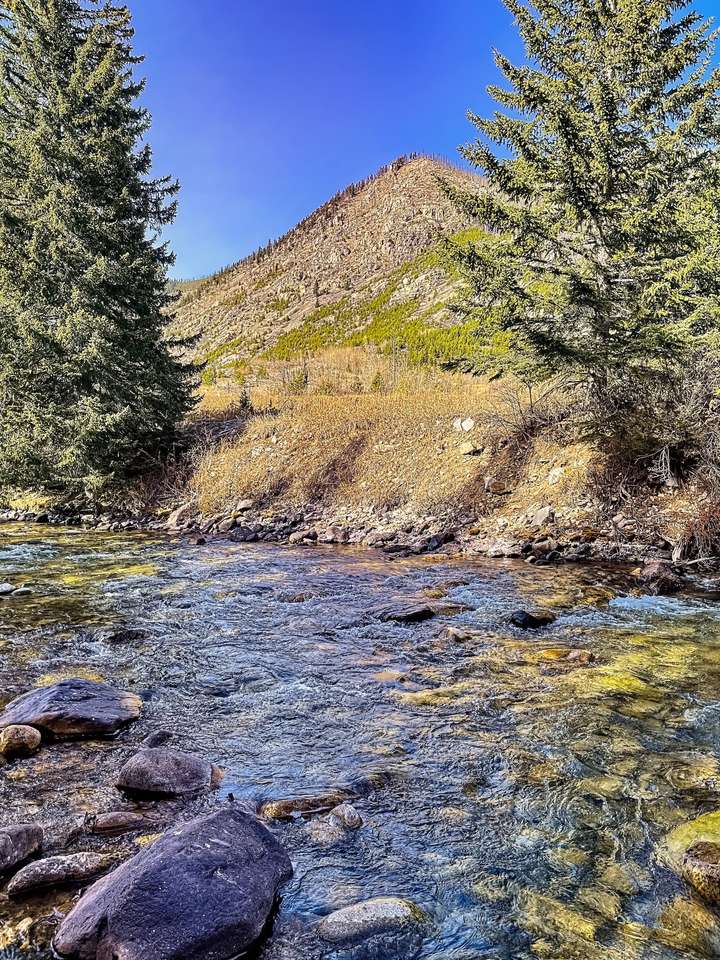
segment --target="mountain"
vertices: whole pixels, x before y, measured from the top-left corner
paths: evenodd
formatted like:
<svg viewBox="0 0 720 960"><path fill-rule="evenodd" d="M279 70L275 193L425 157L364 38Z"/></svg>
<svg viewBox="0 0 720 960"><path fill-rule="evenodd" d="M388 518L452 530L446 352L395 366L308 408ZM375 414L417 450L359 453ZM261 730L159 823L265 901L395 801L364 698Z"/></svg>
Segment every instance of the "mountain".
<svg viewBox="0 0 720 960"><path fill-rule="evenodd" d="M288 358L335 344L388 341L409 324L442 327L451 320L446 307L456 283L441 266L437 243L443 235L458 235L470 228L441 191L438 177L458 186L480 189L483 180L444 161L424 156L399 159L363 182L351 186L327 202L280 239L210 278L174 287L180 295L172 332L180 336L199 336L196 353L211 364L221 366L242 357L261 356Z"/></svg>

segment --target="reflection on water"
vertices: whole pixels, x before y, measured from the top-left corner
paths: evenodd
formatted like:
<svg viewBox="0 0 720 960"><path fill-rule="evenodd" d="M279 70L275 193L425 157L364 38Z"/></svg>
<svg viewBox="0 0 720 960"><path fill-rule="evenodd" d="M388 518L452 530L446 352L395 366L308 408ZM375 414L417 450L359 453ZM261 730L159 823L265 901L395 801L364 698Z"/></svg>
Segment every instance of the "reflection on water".
<svg viewBox="0 0 720 960"><path fill-rule="evenodd" d="M662 600L629 597L623 572L586 567L534 568L514 562L389 561L371 554L216 543L200 548L142 535L87 535L67 530L12 526L0 528L0 581L31 584L33 596L0 601L0 703L35 685L66 676L100 677L141 693L146 702L144 719L114 742L50 745L35 758L2 769L0 819L5 823L35 817L48 826L51 839L83 850L102 841L73 838L86 814L123 806L112 786L116 769L143 738L160 727L175 730L176 743L223 765L228 772L220 794L258 801L341 787L356 788L365 828L336 845L325 846L301 822L277 827L296 867L270 943L263 950L265 960L307 960L324 955L305 933L327 911L368 897L397 894L414 899L433 919L421 957L448 960L551 958L555 960L634 960L718 956L720 929L716 918L656 857L657 846L669 829L720 805L720 607L701 598ZM370 611L389 600L444 594L470 608L459 615L409 627L376 622ZM45 940L53 926L38 919L68 908L72 893L14 906L0 899L0 947L20 933ZM506 625L511 610L535 604L552 607L560 617L552 629L528 636ZM96 628L114 625L142 628L147 638L111 645ZM148 839L122 838L113 848L125 856ZM594 662L566 656L574 648L593 652ZM195 801L192 813L218 802L218 796Z"/></svg>

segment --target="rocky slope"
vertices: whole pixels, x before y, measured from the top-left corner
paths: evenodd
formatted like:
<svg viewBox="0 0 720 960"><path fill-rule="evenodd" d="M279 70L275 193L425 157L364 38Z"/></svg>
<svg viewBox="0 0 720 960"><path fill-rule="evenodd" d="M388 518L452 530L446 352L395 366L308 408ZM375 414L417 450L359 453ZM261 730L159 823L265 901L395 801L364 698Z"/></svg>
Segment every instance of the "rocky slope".
<svg viewBox="0 0 720 960"><path fill-rule="evenodd" d="M272 349L302 352L310 341L310 347L324 345L322 337L337 343L372 322L375 304L411 303L403 315L431 318L433 323L443 324L442 310L450 296L453 284L428 254L442 235L454 235L469 227L440 190L438 176L456 185L479 189L479 177L430 157L402 158L364 182L349 187L303 221L280 240L216 275L182 289L173 331L183 336L200 334L197 354L213 361L223 357L256 355Z"/></svg>

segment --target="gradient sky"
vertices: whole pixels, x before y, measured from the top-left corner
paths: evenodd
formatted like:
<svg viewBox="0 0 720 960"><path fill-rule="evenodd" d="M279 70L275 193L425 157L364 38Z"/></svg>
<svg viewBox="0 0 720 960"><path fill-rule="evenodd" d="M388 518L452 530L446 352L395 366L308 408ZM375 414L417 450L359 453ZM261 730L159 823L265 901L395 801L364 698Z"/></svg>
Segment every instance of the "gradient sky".
<svg viewBox="0 0 720 960"><path fill-rule="evenodd" d="M517 58L521 48L502 0L368 0L356 5L343 0L154 0L128 0L135 15L137 52L147 55L144 71L149 80L146 101L155 119L151 136L158 172L175 174L182 183L179 217L167 235L178 257L173 276L187 278L205 275L236 260L285 231L337 191L400 155L415 151L454 157L459 144L473 137L466 110L484 113L490 108L484 87L496 78L491 51L494 46ZM698 0L698 9L709 15L720 13L720 0Z"/></svg>

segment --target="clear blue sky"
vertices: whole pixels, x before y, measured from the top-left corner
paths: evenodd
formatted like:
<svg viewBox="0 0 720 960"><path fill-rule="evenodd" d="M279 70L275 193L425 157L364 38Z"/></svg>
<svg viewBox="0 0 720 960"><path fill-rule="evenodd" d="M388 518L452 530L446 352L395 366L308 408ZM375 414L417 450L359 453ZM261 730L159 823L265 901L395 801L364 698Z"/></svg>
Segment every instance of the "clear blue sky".
<svg viewBox="0 0 720 960"><path fill-rule="evenodd" d="M366 0L358 5L338 0L128 0L135 15L138 52L147 55L144 72L149 81L146 101L155 118L151 137L158 171L180 177L182 188L179 217L168 236L178 257L174 276L193 277L212 273L286 230L337 191L399 155L414 151L454 156L459 144L473 137L466 111L486 112L490 107L484 87L496 77L491 52L494 46L518 58L520 46L501 0ZM699 10L712 16L720 12L720 0L698 0Z"/></svg>

